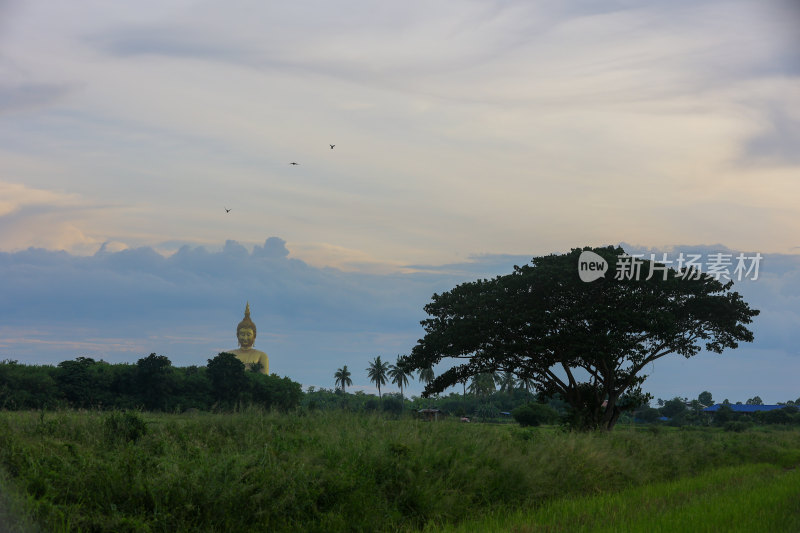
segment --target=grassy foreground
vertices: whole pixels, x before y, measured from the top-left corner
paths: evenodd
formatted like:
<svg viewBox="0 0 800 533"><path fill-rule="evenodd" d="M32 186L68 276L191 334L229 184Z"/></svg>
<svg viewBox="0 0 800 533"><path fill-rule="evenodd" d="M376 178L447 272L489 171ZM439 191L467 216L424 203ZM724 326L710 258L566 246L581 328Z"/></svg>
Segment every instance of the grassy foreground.
<svg viewBox="0 0 800 533"><path fill-rule="evenodd" d="M800 530L800 469L787 469L773 465L760 464L721 468L695 477L650 484L613 493L590 496L564 498L549 502L534 510L508 513L493 513L489 516L463 523L457 527L435 528L440 533L466 533L508 531L518 533L579 533L583 532L600 533L715 533L723 531L728 533L768 531L772 533L794 533Z"/></svg>
<svg viewBox="0 0 800 533"><path fill-rule="evenodd" d="M552 429L525 429L510 425L435 423L335 412L277 414L254 410L231 414L162 415L89 412L0 412L0 469L16 511L48 531L406 531L447 526L489 515L500 509L538 508L564 497L602 494L692 476L726 466L761 463L790 468L800 464L800 431L725 433L716 430L647 432L623 430L606 433L567 433Z"/></svg>

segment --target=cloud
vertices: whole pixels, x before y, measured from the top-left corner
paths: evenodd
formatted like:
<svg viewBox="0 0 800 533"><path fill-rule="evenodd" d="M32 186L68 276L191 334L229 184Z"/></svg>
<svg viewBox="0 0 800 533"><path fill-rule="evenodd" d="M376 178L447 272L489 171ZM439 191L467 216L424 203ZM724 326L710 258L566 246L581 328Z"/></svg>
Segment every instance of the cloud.
<svg viewBox="0 0 800 533"><path fill-rule="evenodd" d="M432 95L450 100L484 102L490 99L505 103L546 99L593 100L610 98L619 102L696 89L686 81L719 79L725 68L715 68L720 55L708 55L720 39L735 42L736 33L729 28L742 21L726 11L725 1L672 3L668 6L619 2L599 7L591 3L563 6L514 1L497 3L467 2L407 3L390 6L369 6L356 2L333 7L323 2L312 2L313 8L288 5L259 5L260 17L252 15L243 2L222 8L209 3L183 10L179 19L151 21L134 25L117 22L111 28L85 38L88 44L122 59L144 56L180 60L191 59L339 78L398 91ZM445 83L455 75L459 84ZM739 1L740 12L747 6ZM267 32L263 20L269 20Z"/></svg>
<svg viewBox="0 0 800 533"><path fill-rule="evenodd" d="M71 89L67 85L47 84L33 84L35 83L11 85L0 83L0 114L16 111L34 109L57 101L69 93Z"/></svg>
<svg viewBox="0 0 800 533"><path fill-rule="evenodd" d="M238 314L245 301L249 300L254 310L280 324L331 330L373 329L378 331L419 310L435 282L397 274L382 276L311 267L302 261L289 258L284 240L274 237L251 251L235 241L227 241L221 251L211 252L202 247L184 246L168 258L147 247L121 249L119 242L114 248L105 244L93 256L79 256L36 248L0 255L4 275L1 314L5 320L58 319L68 316L75 320L123 323L133 319L144 324L159 325L170 318L185 315L197 316L205 308L212 319L231 312ZM420 300L412 304L406 299L394 299L400 293L417 296Z"/></svg>
<svg viewBox="0 0 800 533"><path fill-rule="evenodd" d="M441 292L466 279L453 273L371 274L314 267L291 257L283 239L273 236L251 250L230 239L218 252L186 245L167 258L149 247L125 248L119 243L106 243L91 257L37 248L0 254L0 338L0 358L11 358L30 363L51 363L84 355L116 362L131 361L154 351L169 356L176 365L202 364L216 353L233 347L235 328L248 301L259 329L258 346L272 356L276 371L308 384L326 385L335 369L344 364L366 366L368 359L379 353L388 358L407 352L421 335L419 322L424 316L423 307L434 292ZM487 268L494 262L484 257Z"/></svg>
<svg viewBox="0 0 800 533"><path fill-rule="evenodd" d="M455 263L451 263L440 265L423 265L419 264L409 265L405 267L412 272L446 274L462 276L473 276L478 277L486 275L487 272L501 274L510 273L515 265L524 265L531 261L532 256L524 255L502 254L475 254L468 257L466 261Z"/></svg>
<svg viewBox="0 0 800 533"><path fill-rule="evenodd" d="M84 198L79 195L56 190L51 190L29 187L25 185L0 181L0 247L7 249L17 249L34 244L43 247L78 251L95 250L101 241L86 234L81 221L102 210L102 206L92 205Z"/></svg>
<svg viewBox="0 0 800 533"><path fill-rule="evenodd" d="M731 266L726 268L734 282L733 290L739 292L751 308L761 310L760 314L754 318L752 328L756 341L751 345L743 345L743 349L776 350L793 357L797 357L797 365L800 366L800 255L761 253L756 250L744 251L731 249L723 245L680 245L658 248L638 246L622 243L623 250L631 254L643 253L646 260L654 253L656 258L661 258L665 253L668 260L675 261L681 253L699 255L705 272L713 254L724 254L731 259ZM756 274L755 270L749 275L743 275L741 279L733 274L739 253L749 258L761 254L761 259L757 261L757 279L753 279ZM753 260L747 260L747 267L752 266Z"/></svg>
<svg viewBox="0 0 800 533"><path fill-rule="evenodd" d="M762 131L746 142L743 155L744 159L757 165L769 164L774 165L784 165L800 167L800 126L800 113L792 113L792 109L780 108L773 103L764 114L764 123ZM795 89L800 88L800 81ZM800 97L796 101L800 105Z"/></svg>
<svg viewBox="0 0 800 533"><path fill-rule="evenodd" d="M275 259L281 259L286 257L289 255L289 251L286 247L286 243L284 240L277 237L270 237L265 242L263 246L256 246L253 250L252 255L255 257L259 257Z"/></svg>
<svg viewBox="0 0 800 533"><path fill-rule="evenodd" d="M59 108L17 115L0 130L0 145L51 166L49 174L23 169L15 179L49 188L63 186L104 206L123 198L127 209L69 221L80 253L111 240L137 247L167 240L210 246L230 237L250 246L267 231L284 234L298 256L317 266L336 255L334 266L378 272L408 264L457 261L467 251L535 253L580 242L623 238L673 243L695 233L684 220L710 218L712 236L730 227L737 202L752 206L753 196L743 184L750 178L728 164L750 137L770 130L751 110L776 96L778 109L790 109L790 94L764 88L753 98L744 82L758 76L770 87L774 80L752 68L772 61L777 53L767 16L744 2L567 4L514 2L408 3L383 7L350 2L335 8L323 2L295 5L235 3L222 8L213 4L149 5L118 15L103 8L47 16L47 9L33 7L23 10L9 55L38 81L77 88ZM677 211L676 205L688 212L668 228L658 222L630 225L629 219L644 220L649 212ZM759 226L740 247L765 235L781 240L774 217L757 216ZM754 143L752 154L779 157L768 136ZM775 200L765 187L759 215ZM223 203L234 209L224 221L215 216ZM53 247L39 236L20 245ZM290 174L286 163L297 158L303 164ZM604 220L587 228L588 215ZM722 193L731 201L710 203ZM51 25L51 18L66 19L65 24ZM557 228L531 235L547 224Z"/></svg>
<svg viewBox="0 0 800 533"><path fill-rule="evenodd" d="M32 188L22 184L4 182L0 181L0 217L8 216L16 213L25 208L36 206L69 207L79 205L79 198L75 195L48 190Z"/></svg>
<svg viewBox="0 0 800 533"><path fill-rule="evenodd" d="M111 54L122 57L142 55L158 55L188 58L189 57L222 60L235 60L238 54L235 48L222 45L218 41L197 35L193 35L189 32L174 28L151 28L131 29L124 31L117 31L102 38L97 38L90 40Z"/></svg>

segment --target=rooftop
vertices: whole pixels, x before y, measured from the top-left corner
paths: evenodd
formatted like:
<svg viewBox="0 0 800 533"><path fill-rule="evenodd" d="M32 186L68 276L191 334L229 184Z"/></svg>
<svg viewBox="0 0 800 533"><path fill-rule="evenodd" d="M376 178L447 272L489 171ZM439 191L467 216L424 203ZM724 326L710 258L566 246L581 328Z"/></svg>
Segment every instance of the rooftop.
<svg viewBox="0 0 800 533"><path fill-rule="evenodd" d="M741 404L725 404L734 412L738 412L749 413L763 411L769 411L779 409L786 407L785 405L763 405ZM702 410L705 412L717 412L723 404L715 404Z"/></svg>

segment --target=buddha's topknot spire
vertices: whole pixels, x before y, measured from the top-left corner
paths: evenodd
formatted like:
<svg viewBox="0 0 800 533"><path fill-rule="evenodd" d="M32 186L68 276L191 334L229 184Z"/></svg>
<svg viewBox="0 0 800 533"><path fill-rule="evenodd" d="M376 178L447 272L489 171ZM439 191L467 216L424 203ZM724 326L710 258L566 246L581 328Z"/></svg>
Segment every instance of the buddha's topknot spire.
<svg viewBox="0 0 800 533"><path fill-rule="evenodd" d="M244 319L238 324L237 328L237 332L244 328L248 328L252 329L255 337L257 331L255 325L252 321L250 317L249 301L248 301L245 308Z"/></svg>

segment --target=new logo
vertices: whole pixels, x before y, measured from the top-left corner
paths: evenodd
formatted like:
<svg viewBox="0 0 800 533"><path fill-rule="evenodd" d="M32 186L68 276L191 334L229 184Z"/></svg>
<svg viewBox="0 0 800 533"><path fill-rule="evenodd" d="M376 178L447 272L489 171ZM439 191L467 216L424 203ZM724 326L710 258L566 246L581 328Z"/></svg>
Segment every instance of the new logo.
<svg viewBox="0 0 800 533"><path fill-rule="evenodd" d="M608 269L608 262L601 256L592 251L586 250L581 252L578 262L578 269L580 279L585 282L591 282L604 276Z"/></svg>

